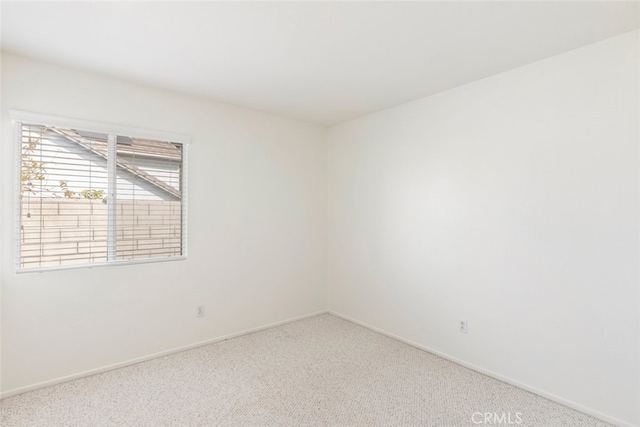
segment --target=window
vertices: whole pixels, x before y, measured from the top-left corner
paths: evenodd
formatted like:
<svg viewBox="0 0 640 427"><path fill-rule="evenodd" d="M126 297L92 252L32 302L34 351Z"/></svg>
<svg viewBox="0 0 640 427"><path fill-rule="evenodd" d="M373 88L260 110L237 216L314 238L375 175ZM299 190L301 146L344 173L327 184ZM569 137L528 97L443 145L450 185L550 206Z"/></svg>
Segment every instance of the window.
<svg viewBox="0 0 640 427"><path fill-rule="evenodd" d="M30 270L115 263L169 260L184 258L186 252L185 153L184 140L149 138L149 132L132 130L102 131L109 126L85 124L71 126L69 120L57 125L54 120L12 112L12 116L17 123L19 139L19 198L17 215L19 219L18 254L18 270Z"/></svg>

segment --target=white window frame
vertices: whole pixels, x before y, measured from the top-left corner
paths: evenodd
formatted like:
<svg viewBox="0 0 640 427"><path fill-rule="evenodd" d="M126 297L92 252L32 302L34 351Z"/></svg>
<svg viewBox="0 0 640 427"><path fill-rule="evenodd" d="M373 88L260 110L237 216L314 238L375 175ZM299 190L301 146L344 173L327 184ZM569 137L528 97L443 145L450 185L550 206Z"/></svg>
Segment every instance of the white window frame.
<svg viewBox="0 0 640 427"><path fill-rule="evenodd" d="M95 121L90 121L16 110L9 110L9 116L14 125L15 135L15 147L16 151L14 165L15 192L14 203L14 218L15 242L14 247L15 257L15 273L26 273L88 268L122 265L141 264L185 260L187 256L187 205L188 147L192 137L185 134L152 130ZM104 262L52 267L39 267L21 268L21 245L20 231L21 219L21 204L20 200L21 188L20 176L22 147L21 140L21 127L23 123L101 133L109 135L123 135L140 138L178 143L182 145L181 196L181 207L182 219L181 223L182 239L182 255L169 257L150 258L131 260L115 260ZM109 201L113 200L113 192L107 195ZM114 203L108 204L115 207Z"/></svg>

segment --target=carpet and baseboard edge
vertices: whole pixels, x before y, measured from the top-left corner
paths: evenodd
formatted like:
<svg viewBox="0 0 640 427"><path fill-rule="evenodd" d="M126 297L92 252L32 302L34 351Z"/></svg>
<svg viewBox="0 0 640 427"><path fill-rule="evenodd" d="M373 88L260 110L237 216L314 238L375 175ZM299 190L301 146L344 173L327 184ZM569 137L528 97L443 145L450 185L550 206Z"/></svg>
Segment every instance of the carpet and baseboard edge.
<svg viewBox="0 0 640 427"><path fill-rule="evenodd" d="M450 361L459 365L495 379L545 398L599 419L608 423L621 427L638 427L638 426L581 405L553 394L513 379L456 358L400 336L385 330L355 319L330 309L328 313L335 316L391 338Z"/></svg>
<svg viewBox="0 0 640 427"><path fill-rule="evenodd" d="M245 335L327 313L427 352L477 372L545 398L620 427L639 427L638 425L632 424L544 391L532 386L456 358L395 334L329 309L330 310L322 310L248 329L218 337L159 352L117 363L77 373L6 391L0 394L0 399L2 399L43 388L121 368L165 356Z"/></svg>
<svg viewBox="0 0 640 427"><path fill-rule="evenodd" d="M117 369L188 350L256 332L278 326L312 317L323 314L328 313L328 309L290 318L237 332L171 349L108 365L53 379L5 391L0 394L0 400L5 398L47 387Z"/></svg>

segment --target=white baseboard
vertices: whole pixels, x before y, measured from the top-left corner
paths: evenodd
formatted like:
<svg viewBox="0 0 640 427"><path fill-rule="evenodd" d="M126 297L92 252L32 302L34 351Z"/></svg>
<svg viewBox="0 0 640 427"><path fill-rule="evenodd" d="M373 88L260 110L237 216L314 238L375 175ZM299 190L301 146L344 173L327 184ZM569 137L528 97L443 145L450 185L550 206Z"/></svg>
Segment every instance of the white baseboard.
<svg viewBox="0 0 640 427"><path fill-rule="evenodd" d="M589 408L521 382L475 365L430 348L387 331L354 319L329 309L328 313L381 334L402 342L470 369L498 380L525 390L568 407L592 416L604 421L620 427L638 427L638 426Z"/></svg>
<svg viewBox="0 0 640 427"><path fill-rule="evenodd" d="M46 387L97 374L139 363L153 359L184 351L229 339L263 330L312 317L322 314L328 313L328 310L321 310L321 311L283 320L257 327L211 339L159 352L117 363L81 372L26 386L6 391L0 394L1 399Z"/></svg>

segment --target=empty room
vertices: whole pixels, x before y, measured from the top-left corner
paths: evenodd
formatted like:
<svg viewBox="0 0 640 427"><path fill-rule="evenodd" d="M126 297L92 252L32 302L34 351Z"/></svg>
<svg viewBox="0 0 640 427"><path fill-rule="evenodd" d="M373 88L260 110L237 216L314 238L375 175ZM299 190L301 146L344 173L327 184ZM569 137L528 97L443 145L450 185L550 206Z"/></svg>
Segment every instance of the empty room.
<svg viewBox="0 0 640 427"><path fill-rule="evenodd" d="M285 1L230 2L2 1L0 7L0 427L203 426L406 426L457 427L482 425L640 427L640 2L622 1Z"/></svg>

